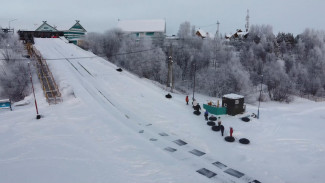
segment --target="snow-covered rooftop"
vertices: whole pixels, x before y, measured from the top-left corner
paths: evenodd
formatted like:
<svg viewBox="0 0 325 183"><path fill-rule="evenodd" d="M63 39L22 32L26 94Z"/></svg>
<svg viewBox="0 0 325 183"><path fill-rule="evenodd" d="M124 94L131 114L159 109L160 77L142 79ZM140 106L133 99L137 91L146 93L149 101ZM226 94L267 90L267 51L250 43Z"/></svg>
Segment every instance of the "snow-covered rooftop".
<svg viewBox="0 0 325 183"><path fill-rule="evenodd" d="M225 97L231 99L237 99L244 98L244 96L232 93L228 94L227 94L222 97Z"/></svg>
<svg viewBox="0 0 325 183"><path fill-rule="evenodd" d="M126 32L166 32L165 20L161 19L157 19L155 20L120 20L118 23L117 27L121 29Z"/></svg>
<svg viewBox="0 0 325 183"><path fill-rule="evenodd" d="M207 33L203 30L202 29L198 29L197 32L199 32L202 37L207 37Z"/></svg>
<svg viewBox="0 0 325 183"><path fill-rule="evenodd" d="M8 99L2 99L1 98L0 103L10 102L10 100Z"/></svg>

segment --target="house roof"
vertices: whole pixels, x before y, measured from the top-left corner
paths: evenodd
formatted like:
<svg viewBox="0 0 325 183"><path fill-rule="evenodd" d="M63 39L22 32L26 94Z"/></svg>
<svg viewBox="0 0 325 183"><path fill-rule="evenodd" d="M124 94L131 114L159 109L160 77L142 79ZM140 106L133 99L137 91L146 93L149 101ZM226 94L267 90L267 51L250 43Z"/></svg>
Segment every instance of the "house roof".
<svg viewBox="0 0 325 183"><path fill-rule="evenodd" d="M76 19L76 23L68 30L72 31L83 32L87 32L79 22L81 21L77 20Z"/></svg>
<svg viewBox="0 0 325 183"><path fill-rule="evenodd" d="M204 37L203 38L207 37L207 33L203 30L202 29L198 29L197 32L198 33L202 36L200 37Z"/></svg>
<svg viewBox="0 0 325 183"><path fill-rule="evenodd" d="M161 19L156 19L158 20L120 20L118 23L117 27L121 29L125 32L161 32L165 33L166 31L166 24L165 20Z"/></svg>
<svg viewBox="0 0 325 183"><path fill-rule="evenodd" d="M43 24L36 29L35 31L59 31L57 29L51 26L46 22L48 21L43 21Z"/></svg>
<svg viewBox="0 0 325 183"><path fill-rule="evenodd" d="M244 96L232 93L228 94L227 94L223 96L223 97L231 99L237 99L244 98Z"/></svg>

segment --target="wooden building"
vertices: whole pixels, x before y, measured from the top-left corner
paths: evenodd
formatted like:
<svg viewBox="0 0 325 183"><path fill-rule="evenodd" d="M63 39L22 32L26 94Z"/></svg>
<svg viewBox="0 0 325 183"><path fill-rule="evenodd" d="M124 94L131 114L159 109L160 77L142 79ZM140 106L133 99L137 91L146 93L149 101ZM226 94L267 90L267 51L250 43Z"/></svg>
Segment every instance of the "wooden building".
<svg viewBox="0 0 325 183"><path fill-rule="evenodd" d="M226 107L227 109L227 114L230 115L234 116L235 115L240 114L245 112L246 106L244 103L244 96L239 95L231 93L231 94L224 95L222 98L222 107Z"/></svg>
<svg viewBox="0 0 325 183"><path fill-rule="evenodd" d="M50 38L64 36L64 32L60 31L54 31L56 32L50 31L23 31L19 30L18 33L20 40L23 40L25 44L26 43L34 43L34 37L39 38Z"/></svg>
<svg viewBox="0 0 325 183"><path fill-rule="evenodd" d="M198 29L195 34L199 37L201 37L203 39L207 37L208 35L209 34L201 29Z"/></svg>
<svg viewBox="0 0 325 183"><path fill-rule="evenodd" d="M20 39L24 41L26 43L34 43L34 37L41 38L55 38L64 36L69 42L70 43L75 43L73 44L79 45L83 40L87 31L81 25L79 20L76 20L76 22L70 29L66 30L59 30L55 27L48 24L47 21L43 21L43 24L40 26L34 31L25 31L19 30L18 33L20 37Z"/></svg>
<svg viewBox="0 0 325 183"><path fill-rule="evenodd" d="M36 29L35 31L38 32L36 31L47 32L58 32L58 30L54 27L48 24L47 21L43 21L43 24Z"/></svg>

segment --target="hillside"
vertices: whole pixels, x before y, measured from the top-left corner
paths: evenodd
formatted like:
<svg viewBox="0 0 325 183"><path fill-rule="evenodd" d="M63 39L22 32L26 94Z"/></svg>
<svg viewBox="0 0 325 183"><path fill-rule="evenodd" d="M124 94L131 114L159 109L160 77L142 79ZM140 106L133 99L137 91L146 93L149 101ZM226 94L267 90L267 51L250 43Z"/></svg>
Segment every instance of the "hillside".
<svg viewBox="0 0 325 183"><path fill-rule="evenodd" d="M116 72L117 67L109 62L60 39L35 39L35 46L47 60L63 96L63 102L56 105L47 105L39 84L35 84L40 113L44 116L41 120L35 120L35 110L32 96L28 97L23 101L26 105L14 107L14 111L0 110L0 182L140 182L246 182L257 180L264 182L323 182L325 175L321 172L325 167L325 134L320 131L324 129L325 109L324 101L317 103L297 98L292 104L286 104L269 102L261 104L261 118L247 123L242 122L238 117L222 116L222 121L228 133L229 126L234 127L235 143L226 143L218 132L214 132L207 126L203 116L195 116L190 105L185 104L185 95L174 93L172 99L165 99L166 92L152 82L134 75L126 71ZM204 168L217 174L212 179L195 172ZM240 179L225 172L229 168L245 173ZM200 95L195 95L200 104L216 99ZM250 138L251 145L238 144L238 138ZM248 105L245 116L257 111L257 107ZM194 149L206 153L201 156L193 155ZM219 161L227 166L221 168L212 164ZM178 145L176 140L186 141L186 145ZM34 81L39 82L35 76Z"/></svg>

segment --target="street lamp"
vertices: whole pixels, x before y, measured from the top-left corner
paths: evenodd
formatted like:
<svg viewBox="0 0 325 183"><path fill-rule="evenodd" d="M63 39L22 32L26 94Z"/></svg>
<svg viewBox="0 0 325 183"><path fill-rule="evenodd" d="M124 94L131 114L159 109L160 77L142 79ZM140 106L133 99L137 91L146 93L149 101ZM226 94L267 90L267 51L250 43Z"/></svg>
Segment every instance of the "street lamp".
<svg viewBox="0 0 325 183"><path fill-rule="evenodd" d="M257 115L257 119L259 119L260 113L259 115L259 111L261 99L262 86L263 82L263 75L261 75L261 80L260 89L259 102Z"/></svg>
<svg viewBox="0 0 325 183"><path fill-rule="evenodd" d="M174 85L173 70L173 65L172 67L173 63L172 56L169 56L169 61L170 59L169 64L169 83L170 81L169 85L171 88L171 92L173 92Z"/></svg>
<svg viewBox="0 0 325 183"><path fill-rule="evenodd" d="M18 19L13 19L8 21L9 27L9 31L10 29L10 24L13 20L14 21Z"/></svg>

